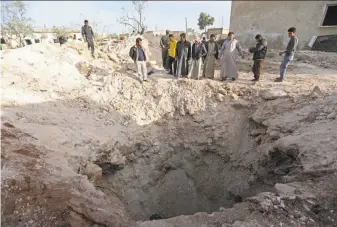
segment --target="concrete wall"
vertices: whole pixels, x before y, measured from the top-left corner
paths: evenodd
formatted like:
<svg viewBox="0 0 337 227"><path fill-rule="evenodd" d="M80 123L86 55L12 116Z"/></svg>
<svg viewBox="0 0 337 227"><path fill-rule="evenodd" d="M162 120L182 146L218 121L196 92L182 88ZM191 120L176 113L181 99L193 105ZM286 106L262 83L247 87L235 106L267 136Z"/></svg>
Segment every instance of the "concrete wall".
<svg viewBox="0 0 337 227"><path fill-rule="evenodd" d="M287 30L291 27L295 27L297 30L297 36L299 40L299 49L305 49L309 48L307 45L313 36L337 34L337 26L329 27L320 27L324 14L326 4L337 4L337 1L232 1L231 17L230 22L230 31L234 32L236 37L244 47L255 45L254 36L259 33L267 39L270 48L280 49L284 49L288 41Z"/></svg>

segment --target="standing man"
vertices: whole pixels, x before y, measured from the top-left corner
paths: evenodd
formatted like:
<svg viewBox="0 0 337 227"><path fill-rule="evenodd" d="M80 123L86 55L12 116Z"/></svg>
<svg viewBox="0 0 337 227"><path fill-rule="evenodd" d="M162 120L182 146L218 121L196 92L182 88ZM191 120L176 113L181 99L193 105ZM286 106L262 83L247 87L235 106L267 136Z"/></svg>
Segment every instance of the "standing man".
<svg viewBox="0 0 337 227"><path fill-rule="evenodd" d="M136 45L130 48L129 56L132 58L135 63L136 68L138 77L143 81L147 81L147 73L146 60L147 60L145 51L143 47L142 46L142 40L141 38L137 38L136 41Z"/></svg>
<svg viewBox="0 0 337 227"><path fill-rule="evenodd" d="M177 72L176 77L178 77L178 78L182 76L185 77L188 75L189 71L189 65L188 63L191 58L191 46L190 42L186 40L186 35L185 33L181 33L180 37L180 41L177 42L176 51L177 68Z"/></svg>
<svg viewBox="0 0 337 227"><path fill-rule="evenodd" d="M254 63L252 67L252 71L254 75L254 79L252 81L254 82L259 81L260 78L262 65L264 60L266 56L267 50L267 41L259 34L255 36L256 43L257 41L256 47L253 47L248 50L250 51L248 52L253 53L253 59Z"/></svg>
<svg viewBox="0 0 337 227"><path fill-rule="evenodd" d="M285 51L279 53L279 54L281 57L284 53L285 55L280 66L280 77L275 79L275 82L282 82L284 78L285 73L290 62L291 61L293 60L295 51L297 47L298 42L298 38L296 36L296 28L294 27L292 27L288 29L288 35L290 38L287 47Z"/></svg>
<svg viewBox="0 0 337 227"><path fill-rule="evenodd" d="M84 41L88 43L88 47L89 51L91 48L91 53L94 58L94 40L93 42L94 35L93 31L91 27L91 26L88 25L88 20L85 20L84 22L84 26L82 26L82 36Z"/></svg>
<svg viewBox="0 0 337 227"><path fill-rule="evenodd" d="M166 35L162 36L160 41L160 45L162 49L162 58L163 66L165 70L168 70L168 57L169 41L169 35L170 31L168 30L166 30Z"/></svg>
<svg viewBox="0 0 337 227"><path fill-rule="evenodd" d="M205 46L207 42L206 39L205 35L202 39L202 44ZM205 61L206 55L202 57L202 61L204 64Z"/></svg>
<svg viewBox="0 0 337 227"><path fill-rule="evenodd" d="M219 49L218 45L215 41L215 34L213 34L210 36L210 40L206 43L205 48L207 53L204 64L203 71L203 77L209 78L210 79L214 79L215 66L215 62L217 58L218 60Z"/></svg>
<svg viewBox="0 0 337 227"><path fill-rule="evenodd" d="M237 67L236 62L236 55L235 50L237 50L242 57L243 60L244 56L241 47L239 43L235 38L234 40L234 34L233 32L229 32L227 38L222 45L220 53L221 59L220 61L222 66L220 71L221 81L227 80L225 79L228 78L232 78L232 81L235 81L238 77Z"/></svg>
<svg viewBox="0 0 337 227"><path fill-rule="evenodd" d="M168 67L170 71L169 70L169 74L174 75L176 75L177 62L176 59L176 49L177 43L178 41L174 38L173 34L170 34L169 37L170 42L169 43L169 58L168 63L169 61ZM173 66L173 71L172 68L172 64Z"/></svg>
<svg viewBox="0 0 337 227"><path fill-rule="evenodd" d="M199 37L198 36L195 40L195 42L192 46L192 61L191 74L191 78L199 80L201 76L202 72L201 67L202 63L202 59L207 53L207 52L204 45L201 41Z"/></svg>

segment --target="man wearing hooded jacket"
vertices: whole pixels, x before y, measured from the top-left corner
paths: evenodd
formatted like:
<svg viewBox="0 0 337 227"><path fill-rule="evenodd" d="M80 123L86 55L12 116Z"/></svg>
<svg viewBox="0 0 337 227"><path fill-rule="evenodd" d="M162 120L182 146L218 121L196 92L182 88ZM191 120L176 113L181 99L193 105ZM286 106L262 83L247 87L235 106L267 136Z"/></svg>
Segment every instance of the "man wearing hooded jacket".
<svg viewBox="0 0 337 227"><path fill-rule="evenodd" d="M253 47L248 50L250 51L248 52L253 53L253 57L254 63L252 67L252 71L254 75L254 79L252 81L254 82L259 81L261 73L261 69L263 64L263 62L266 56L267 50L267 41L259 34L255 36L255 40L257 41L256 47Z"/></svg>

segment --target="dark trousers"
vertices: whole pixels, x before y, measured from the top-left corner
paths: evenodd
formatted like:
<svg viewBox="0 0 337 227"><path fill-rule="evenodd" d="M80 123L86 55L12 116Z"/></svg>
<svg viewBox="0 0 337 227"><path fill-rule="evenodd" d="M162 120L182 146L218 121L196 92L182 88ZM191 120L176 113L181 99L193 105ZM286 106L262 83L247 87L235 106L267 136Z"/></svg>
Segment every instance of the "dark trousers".
<svg viewBox="0 0 337 227"><path fill-rule="evenodd" d="M91 48L91 53L93 56L94 52L94 43L93 39L87 39L88 49L90 50Z"/></svg>
<svg viewBox="0 0 337 227"><path fill-rule="evenodd" d="M166 69L168 68L168 50L162 50L162 56L163 68Z"/></svg>
<svg viewBox="0 0 337 227"><path fill-rule="evenodd" d="M170 71L171 74L174 73L172 74L176 75L177 65L177 61L175 61L175 58L169 56L168 63L168 67ZM173 69L172 71L172 67L173 65Z"/></svg>
<svg viewBox="0 0 337 227"><path fill-rule="evenodd" d="M263 62L263 60L254 60L254 63L252 67L252 71L254 75L255 80L256 79L259 79L261 74L261 70Z"/></svg>

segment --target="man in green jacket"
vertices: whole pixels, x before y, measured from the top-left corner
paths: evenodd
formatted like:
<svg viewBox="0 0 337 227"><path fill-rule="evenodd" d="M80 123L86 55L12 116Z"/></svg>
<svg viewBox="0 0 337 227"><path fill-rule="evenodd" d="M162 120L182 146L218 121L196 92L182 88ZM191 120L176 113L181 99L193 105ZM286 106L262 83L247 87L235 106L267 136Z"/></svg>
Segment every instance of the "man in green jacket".
<svg viewBox="0 0 337 227"><path fill-rule="evenodd" d="M91 49L91 53L93 57L94 55L94 43L93 38L94 40L94 35L92 27L88 25L88 20L85 20L84 22L84 26L82 26L82 36L85 42L87 42L88 46L88 49Z"/></svg>
<svg viewBox="0 0 337 227"><path fill-rule="evenodd" d="M169 35L170 31L168 30L166 30L166 35L162 36L160 41L160 45L162 49L162 58L163 66L165 70L169 70L168 63L168 58L169 42Z"/></svg>

